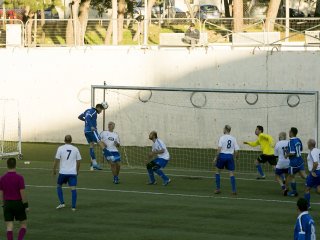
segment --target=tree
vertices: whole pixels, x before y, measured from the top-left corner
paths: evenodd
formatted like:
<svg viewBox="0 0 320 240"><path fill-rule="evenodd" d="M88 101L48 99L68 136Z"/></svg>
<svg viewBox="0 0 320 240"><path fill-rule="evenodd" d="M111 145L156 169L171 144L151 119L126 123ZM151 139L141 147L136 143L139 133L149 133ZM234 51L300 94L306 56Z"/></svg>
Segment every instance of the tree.
<svg viewBox="0 0 320 240"><path fill-rule="evenodd" d="M242 32L243 30L243 0L234 0L233 10L234 22L234 32Z"/></svg>
<svg viewBox="0 0 320 240"><path fill-rule="evenodd" d="M313 17L320 17L320 0L317 0L316 3L315 16Z"/></svg>
<svg viewBox="0 0 320 240"><path fill-rule="evenodd" d="M270 0L270 1L266 18L266 31L270 32L274 31L274 21L273 21L277 16L277 15L281 1L282 0Z"/></svg>

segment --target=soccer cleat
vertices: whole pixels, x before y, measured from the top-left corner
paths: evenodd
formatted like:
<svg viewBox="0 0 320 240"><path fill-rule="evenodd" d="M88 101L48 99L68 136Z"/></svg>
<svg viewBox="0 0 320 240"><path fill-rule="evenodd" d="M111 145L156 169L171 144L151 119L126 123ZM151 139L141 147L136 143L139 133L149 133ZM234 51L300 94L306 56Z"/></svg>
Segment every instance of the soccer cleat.
<svg viewBox="0 0 320 240"><path fill-rule="evenodd" d="M286 190L283 190L283 196L287 196L288 194L288 189L284 189Z"/></svg>
<svg viewBox="0 0 320 240"><path fill-rule="evenodd" d="M259 180L263 180L267 178L264 176L257 176L256 179Z"/></svg>
<svg viewBox="0 0 320 240"><path fill-rule="evenodd" d="M115 184L119 184L119 180L113 180L114 185Z"/></svg>
<svg viewBox="0 0 320 240"><path fill-rule="evenodd" d="M56 208L56 209L60 209L65 208L65 204L59 204Z"/></svg>
<svg viewBox="0 0 320 240"><path fill-rule="evenodd" d="M155 181L153 182L148 182L147 185L156 185L158 183Z"/></svg>
<svg viewBox="0 0 320 240"><path fill-rule="evenodd" d="M221 192L221 190L220 189L216 189L214 192L214 194L220 194Z"/></svg>
<svg viewBox="0 0 320 240"><path fill-rule="evenodd" d="M93 164L93 169L96 170L102 170L102 169L99 164L95 164L94 166Z"/></svg>
<svg viewBox="0 0 320 240"><path fill-rule="evenodd" d="M298 193L293 191L291 191L287 193L287 196L294 197L298 196Z"/></svg>
<svg viewBox="0 0 320 240"><path fill-rule="evenodd" d="M169 179L163 183L163 186L167 186L171 181L171 179Z"/></svg>
<svg viewBox="0 0 320 240"><path fill-rule="evenodd" d="M74 213L76 210L76 208L71 208L71 209Z"/></svg>

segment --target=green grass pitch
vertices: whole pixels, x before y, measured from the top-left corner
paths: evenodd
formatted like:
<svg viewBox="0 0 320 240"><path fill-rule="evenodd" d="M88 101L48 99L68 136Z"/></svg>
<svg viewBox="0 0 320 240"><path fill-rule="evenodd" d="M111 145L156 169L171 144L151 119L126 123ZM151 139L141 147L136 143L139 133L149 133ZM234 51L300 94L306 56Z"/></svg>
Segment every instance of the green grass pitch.
<svg viewBox="0 0 320 240"><path fill-rule="evenodd" d="M23 144L24 159L18 163L18 172L24 175L27 187L30 209L28 216L28 230L26 239L35 240L102 240L106 239L125 240L201 240L214 239L223 240L292 239L294 226L297 215L296 204L297 198L282 197L278 185L274 180L273 175L269 172L265 181L256 181L254 173L237 173L237 186L239 194L235 197L231 196L231 189L227 173L222 175L222 195L213 195L214 187L213 172L205 171L189 171L165 169L166 173L170 176L173 182L164 188L158 178L158 185L152 186L146 185L147 179L146 170L124 167L120 174L120 185L113 185L110 171L105 164L104 171L89 171L89 161L87 147L81 145L80 150L83 156L83 160L78 181L78 195L77 212L72 212L70 208L71 194L69 189L63 189L67 208L59 210L54 209L58 204L56 192L56 178L52 174L52 165L55 152L58 145L54 144ZM320 198L312 192L312 208L311 213L316 223L320 221L319 213L320 207L319 203ZM299 179L298 186L298 192L303 196L304 183ZM0 161L1 173L6 172L5 161ZM3 222L3 226L0 230L0 239L5 237L5 227ZM23 161L31 161L26 166Z"/></svg>

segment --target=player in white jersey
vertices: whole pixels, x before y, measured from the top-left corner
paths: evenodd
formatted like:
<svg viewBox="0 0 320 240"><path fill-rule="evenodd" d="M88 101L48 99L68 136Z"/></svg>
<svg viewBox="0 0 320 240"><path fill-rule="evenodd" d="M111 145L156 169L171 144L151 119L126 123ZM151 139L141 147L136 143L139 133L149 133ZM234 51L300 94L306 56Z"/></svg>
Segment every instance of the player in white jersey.
<svg viewBox="0 0 320 240"><path fill-rule="evenodd" d="M65 145L60 146L57 151L55 158L53 169L53 174L56 175L57 169L58 164L60 163L59 168L59 176L57 182L57 192L60 203L57 208L58 209L64 208L65 204L63 196L62 185L68 183L71 189L72 197L72 210L75 211L76 209L77 193L76 189L77 183L77 176L79 172L81 156L78 148L72 145L72 139L71 135L66 135L64 141L65 141Z"/></svg>
<svg viewBox="0 0 320 240"><path fill-rule="evenodd" d="M311 188L316 188L318 194L319 192L320 194L320 149L316 148L316 141L313 139L309 139L307 144L310 151L307 158L309 174L307 177L306 182L306 186L304 198L308 201L308 205L310 209L310 192Z"/></svg>
<svg viewBox="0 0 320 240"><path fill-rule="evenodd" d="M288 157L287 159L285 156L288 150L288 146L289 142L286 138L286 133L284 132L280 132L279 135L279 141L276 143L274 151L274 155L278 157L278 161L275 169L275 173L276 179L279 183L281 187L284 196L286 196L288 192L288 189L285 183L288 175L290 161Z"/></svg>
<svg viewBox="0 0 320 240"><path fill-rule="evenodd" d="M216 187L215 194L217 194L221 193L220 182L220 176L221 170L225 168L229 170L232 189L232 194L235 195L237 194L236 187L236 185L234 173L235 168L234 159L234 155L237 155L237 151L239 150L239 147L237 143L236 138L230 135L231 129L230 125L225 125L224 129L223 130L224 135L220 137L218 144L217 156L215 157L216 167L216 173L215 177L216 183Z"/></svg>
<svg viewBox="0 0 320 240"><path fill-rule="evenodd" d="M149 135L149 139L153 141L152 150L148 155L149 161L146 165L149 177L149 185L153 185L156 184L154 173L155 172L162 178L164 186L168 185L171 181L163 172L160 168L165 168L170 159L170 156L166 146L163 141L158 138L157 133L156 131L152 131Z"/></svg>
<svg viewBox="0 0 320 240"><path fill-rule="evenodd" d="M105 145L107 149L106 155L106 159L110 164L111 169L113 176L113 183L118 184L119 182L120 163L121 159L118 149L120 146L120 141L119 136L115 131L114 133L115 123L113 122L109 122L108 125L108 131L104 131L100 133L100 136L101 140Z"/></svg>

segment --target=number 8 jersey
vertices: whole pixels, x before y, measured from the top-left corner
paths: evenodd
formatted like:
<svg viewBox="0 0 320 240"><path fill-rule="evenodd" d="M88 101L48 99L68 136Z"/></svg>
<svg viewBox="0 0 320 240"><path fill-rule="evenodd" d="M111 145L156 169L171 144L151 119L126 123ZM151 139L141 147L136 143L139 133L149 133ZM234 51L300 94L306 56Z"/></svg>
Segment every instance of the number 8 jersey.
<svg viewBox="0 0 320 240"><path fill-rule="evenodd" d="M221 136L219 140L218 147L222 148L220 153L227 154L233 154L235 150L236 151L239 150L239 147L237 143L236 138L230 135L226 134L222 136Z"/></svg>
<svg viewBox="0 0 320 240"><path fill-rule="evenodd" d="M57 151L55 159L60 160L60 168L59 172L60 174L69 175L76 175L77 173L77 161L81 160L81 156L79 151L78 148L70 144L67 144L60 146Z"/></svg>

